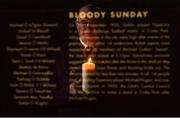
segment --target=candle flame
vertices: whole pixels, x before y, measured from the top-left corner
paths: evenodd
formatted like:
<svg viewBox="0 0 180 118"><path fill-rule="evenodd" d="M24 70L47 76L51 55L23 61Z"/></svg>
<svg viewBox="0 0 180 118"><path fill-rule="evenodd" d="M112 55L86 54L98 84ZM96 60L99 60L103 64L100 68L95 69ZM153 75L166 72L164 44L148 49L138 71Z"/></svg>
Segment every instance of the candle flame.
<svg viewBox="0 0 180 118"><path fill-rule="evenodd" d="M91 56L88 60L88 63L91 63Z"/></svg>

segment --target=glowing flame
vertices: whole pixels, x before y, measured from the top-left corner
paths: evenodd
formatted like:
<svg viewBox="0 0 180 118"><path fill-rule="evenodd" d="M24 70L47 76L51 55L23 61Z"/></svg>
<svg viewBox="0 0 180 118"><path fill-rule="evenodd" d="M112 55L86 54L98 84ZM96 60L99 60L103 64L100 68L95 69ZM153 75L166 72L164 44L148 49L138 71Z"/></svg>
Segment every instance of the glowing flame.
<svg viewBox="0 0 180 118"><path fill-rule="evenodd" d="M91 56L88 60L88 63L91 63Z"/></svg>

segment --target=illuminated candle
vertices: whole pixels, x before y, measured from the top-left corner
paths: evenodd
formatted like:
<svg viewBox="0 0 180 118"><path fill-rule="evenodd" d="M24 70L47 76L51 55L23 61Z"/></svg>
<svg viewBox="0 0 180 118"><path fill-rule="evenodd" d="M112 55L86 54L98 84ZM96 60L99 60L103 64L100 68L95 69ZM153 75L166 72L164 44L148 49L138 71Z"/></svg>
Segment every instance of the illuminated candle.
<svg viewBox="0 0 180 118"><path fill-rule="evenodd" d="M89 58L88 62L87 62L83 64L82 65L82 88L85 93L90 93L91 91L91 86L95 80L94 76L95 70L95 64L91 62L91 58Z"/></svg>

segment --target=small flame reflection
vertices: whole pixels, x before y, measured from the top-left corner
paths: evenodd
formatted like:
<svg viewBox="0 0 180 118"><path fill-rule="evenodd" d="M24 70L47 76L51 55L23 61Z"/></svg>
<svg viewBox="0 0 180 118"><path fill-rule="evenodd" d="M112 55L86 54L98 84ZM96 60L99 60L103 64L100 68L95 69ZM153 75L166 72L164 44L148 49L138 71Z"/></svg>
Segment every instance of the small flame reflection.
<svg viewBox="0 0 180 118"><path fill-rule="evenodd" d="M88 60L88 63L91 63L91 56Z"/></svg>

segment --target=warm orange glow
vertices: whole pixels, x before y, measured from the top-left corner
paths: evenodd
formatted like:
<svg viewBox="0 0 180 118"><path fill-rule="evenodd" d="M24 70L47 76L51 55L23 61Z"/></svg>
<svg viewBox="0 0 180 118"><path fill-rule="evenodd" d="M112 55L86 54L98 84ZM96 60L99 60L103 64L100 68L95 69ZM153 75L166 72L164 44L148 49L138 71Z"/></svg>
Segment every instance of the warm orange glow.
<svg viewBox="0 0 180 118"><path fill-rule="evenodd" d="M83 64L82 65L82 69L85 70L95 70L95 65L92 61L90 57L88 60L89 61Z"/></svg>

